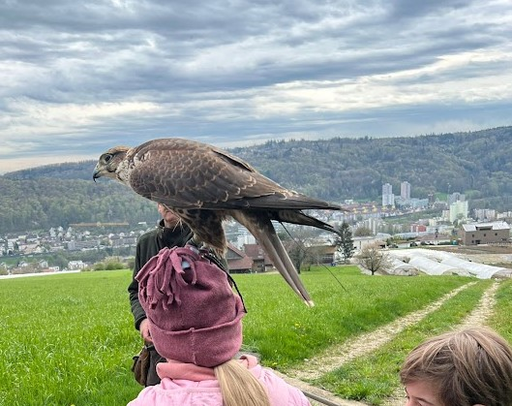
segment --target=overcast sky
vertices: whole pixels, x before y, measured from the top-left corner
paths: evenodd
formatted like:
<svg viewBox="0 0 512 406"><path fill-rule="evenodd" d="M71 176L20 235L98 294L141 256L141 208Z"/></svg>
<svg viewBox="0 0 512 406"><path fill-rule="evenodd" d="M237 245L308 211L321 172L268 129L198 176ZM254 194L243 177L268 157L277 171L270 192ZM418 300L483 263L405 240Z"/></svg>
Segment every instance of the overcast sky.
<svg viewBox="0 0 512 406"><path fill-rule="evenodd" d="M508 0L330 0L228 0L78 0L0 0L0 173L50 163L94 159L113 145L135 146L147 140L162 137L185 137L226 147L252 145L269 139L402 136L476 130L512 124L512 1Z"/></svg>

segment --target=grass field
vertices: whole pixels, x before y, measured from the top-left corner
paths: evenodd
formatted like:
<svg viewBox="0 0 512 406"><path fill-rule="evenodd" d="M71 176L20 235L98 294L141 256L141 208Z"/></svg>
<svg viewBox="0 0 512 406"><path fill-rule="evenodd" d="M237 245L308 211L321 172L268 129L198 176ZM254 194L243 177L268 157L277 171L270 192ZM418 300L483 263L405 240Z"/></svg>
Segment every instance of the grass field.
<svg viewBox="0 0 512 406"><path fill-rule="evenodd" d="M481 283L466 289L444 304L440 309L414 325L406 329L393 340L369 356L361 358L345 365L336 371L328 374L319 379L315 383L327 388L332 392L347 398L366 401L378 405L381 398L392 395L395 389L399 385L398 372L399 367L409 351L416 345L432 335L438 334L450 329L451 326L460 324L462 320L477 304L487 284Z"/></svg>
<svg viewBox="0 0 512 406"><path fill-rule="evenodd" d="M141 348L139 335L133 328L126 289L131 276L130 271L110 271L0 280L0 376L0 405L12 406L19 405L123 405L135 397L141 388L133 379L130 369L132 356ZM329 269L314 269L301 275L316 304L311 310L302 304L277 274L249 275L234 275L249 310L244 322L244 348L260 353L264 364L285 372L332 345L372 330L410 312L420 309L457 287L467 283L473 279L452 276L432 277L374 277L362 275L353 267L336 267ZM426 320L400 334L385 348L364 359L357 360L339 370L325 376L317 382L342 395L379 404L382 397L390 394L397 384L396 371L406 352L426 336L447 329L461 320L476 303L489 281L480 281L452 299ZM499 288L497 313L492 319L492 326L512 340L512 324L508 316L511 310L511 284L507 281Z"/></svg>

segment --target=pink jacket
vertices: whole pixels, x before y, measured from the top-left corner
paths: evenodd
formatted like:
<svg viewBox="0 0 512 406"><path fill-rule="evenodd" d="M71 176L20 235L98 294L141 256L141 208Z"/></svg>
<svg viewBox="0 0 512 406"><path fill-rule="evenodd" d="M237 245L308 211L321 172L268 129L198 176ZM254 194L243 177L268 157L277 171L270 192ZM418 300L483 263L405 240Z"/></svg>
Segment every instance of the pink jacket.
<svg viewBox="0 0 512 406"><path fill-rule="evenodd" d="M157 365L157 372L162 380L160 384L143 389L135 400L129 402L127 406L187 406L191 405L212 406L222 406L223 403L219 385L213 374L213 369L193 366L191 372L190 365L169 361ZM242 361L256 378L266 387L272 406L310 406L311 404L300 390L288 384L269 369L265 368L258 364L256 358L249 356L243 356ZM195 380L176 379L177 375L186 376Z"/></svg>

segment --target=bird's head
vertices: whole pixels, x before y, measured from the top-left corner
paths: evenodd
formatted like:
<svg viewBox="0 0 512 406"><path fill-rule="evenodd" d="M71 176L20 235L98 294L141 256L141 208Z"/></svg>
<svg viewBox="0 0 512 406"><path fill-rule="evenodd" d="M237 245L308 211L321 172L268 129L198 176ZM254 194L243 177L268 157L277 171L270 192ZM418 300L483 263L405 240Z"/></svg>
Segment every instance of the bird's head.
<svg viewBox="0 0 512 406"><path fill-rule="evenodd" d="M110 149L101 155L93 173L93 181L101 177L108 177L116 180L123 181L118 174L121 164L125 158L130 148L123 146L118 146Z"/></svg>

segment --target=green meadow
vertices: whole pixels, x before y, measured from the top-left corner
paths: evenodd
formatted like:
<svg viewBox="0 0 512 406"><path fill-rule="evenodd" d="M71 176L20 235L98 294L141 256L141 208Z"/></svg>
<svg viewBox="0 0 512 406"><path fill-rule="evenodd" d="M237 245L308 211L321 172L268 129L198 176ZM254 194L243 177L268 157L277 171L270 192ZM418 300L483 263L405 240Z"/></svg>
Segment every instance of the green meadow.
<svg viewBox="0 0 512 406"><path fill-rule="evenodd" d="M477 282L452 298L426 318L400 333L384 347L312 382L342 396L378 405L399 387L397 373L400 363L411 348L425 338L458 324L474 307L491 282L455 276L377 277L361 275L355 267L316 268L301 275L317 306L308 309L277 274L234 275L248 310L244 323L244 349L260 354L263 364L284 372L291 368L299 368L308 359L332 346L373 330L411 312L421 309L456 288L473 281ZM132 357L141 348L141 341L133 326L126 289L132 272L123 270L32 277L0 280L0 377L0 405L12 406L19 405L124 405L142 389L134 380L131 371ZM512 310L512 281L502 282L496 296L498 303L490 324L512 342L512 322L509 317Z"/></svg>

